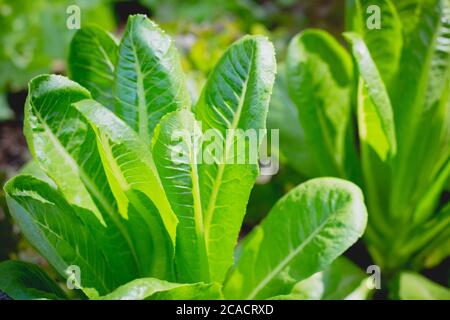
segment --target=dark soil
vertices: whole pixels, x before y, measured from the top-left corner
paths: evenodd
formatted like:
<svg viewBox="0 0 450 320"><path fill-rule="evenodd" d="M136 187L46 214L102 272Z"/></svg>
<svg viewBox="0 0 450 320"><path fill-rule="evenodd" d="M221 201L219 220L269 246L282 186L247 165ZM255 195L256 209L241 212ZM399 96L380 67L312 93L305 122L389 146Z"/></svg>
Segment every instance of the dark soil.
<svg viewBox="0 0 450 320"><path fill-rule="evenodd" d="M0 171L6 172L8 176L15 173L25 163L30 159L30 157L22 131L23 123L23 110L27 93L26 91L22 91L15 93L10 93L8 96L8 101L15 114L14 120L4 122L0 122Z"/></svg>
<svg viewBox="0 0 450 320"><path fill-rule="evenodd" d="M26 144L25 139L22 132L22 123L18 121L10 121L8 122L0 123L0 171L6 171L8 175L11 175L30 159Z"/></svg>
<svg viewBox="0 0 450 320"><path fill-rule="evenodd" d="M4 293L5 292L0 291L0 300L12 300L9 296Z"/></svg>

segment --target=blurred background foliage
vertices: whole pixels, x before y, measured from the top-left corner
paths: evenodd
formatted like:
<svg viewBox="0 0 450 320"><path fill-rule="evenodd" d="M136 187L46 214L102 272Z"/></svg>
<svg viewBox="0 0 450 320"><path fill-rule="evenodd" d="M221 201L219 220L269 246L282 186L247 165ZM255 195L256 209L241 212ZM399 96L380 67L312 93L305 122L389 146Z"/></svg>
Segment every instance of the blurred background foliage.
<svg viewBox="0 0 450 320"><path fill-rule="evenodd" d="M76 30L71 30L66 27L66 8L72 4L77 4L80 8L83 15L82 24L92 21L110 31L115 31L115 21L110 1L102 0L80 0L76 1L66 0L32 0L0 0L0 119L8 118L13 116L12 112L7 108L8 101L6 95L10 92L16 92L25 88L30 78L40 73L61 72L65 70L64 62L70 40Z"/></svg>
<svg viewBox="0 0 450 320"><path fill-rule="evenodd" d="M8 94L18 92L24 89L29 79L38 74L51 72L64 73L68 46L71 38L76 30L71 30L66 27L67 9L70 5L78 5L81 11L81 26L94 23L114 33L120 33L127 16L133 13L145 13L154 19L166 30L176 37L176 41L183 53L185 70L192 73L192 90L196 89L218 59L225 48L244 33L269 35L281 55L289 38L298 31L311 26L325 28L334 33L342 32L343 0L319 0L313 1L303 0L278 0L274 1L252 0L205 0L201 1L185 0L142 0L138 1L124 0L0 0L0 119L9 119L15 116L7 106L11 104Z"/></svg>

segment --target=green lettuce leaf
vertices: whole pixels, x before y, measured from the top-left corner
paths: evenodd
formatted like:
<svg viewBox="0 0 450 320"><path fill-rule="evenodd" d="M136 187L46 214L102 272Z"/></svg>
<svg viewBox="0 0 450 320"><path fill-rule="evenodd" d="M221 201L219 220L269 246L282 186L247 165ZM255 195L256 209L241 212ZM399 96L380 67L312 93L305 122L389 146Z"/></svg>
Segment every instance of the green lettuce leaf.
<svg viewBox="0 0 450 320"><path fill-rule="evenodd" d="M268 129L272 129L279 130L279 135L280 151L281 155L285 157L291 166L305 177L315 177L319 175L319 171L313 160L312 156L308 150L305 137L305 131L302 127L299 120L298 111L294 103L288 93L286 70L285 64L277 67L277 73L270 102L267 124Z"/></svg>
<svg viewBox="0 0 450 320"><path fill-rule="evenodd" d="M370 144L382 160L386 160L388 156L394 157L397 151L397 145L393 110L390 99L380 73L362 37L354 33L346 33L346 37L351 42L353 54L356 60L362 83L363 95L368 97L369 101L363 105L363 111L369 115L362 116L363 121L368 118L373 124L360 123L365 127L374 128L378 129L374 133L370 134L361 130L362 135L361 138L368 144Z"/></svg>
<svg viewBox="0 0 450 320"><path fill-rule="evenodd" d="M153 130L163 115L182 107L190 107L190 99L176 48L171 38L154 23L142 15L135 15L129 17L125 32L119 47L119 55L115 73L114 94L116 102L115 107L116 114L126 122L133 129L137 132L146 145L150 145Z"/></svg>
<svg viewBox="0 0 450 320"><path fill-rule="evenodd" d="M16 261L3 261L0 265L0 290L5 293L11 298L17 300L42 299L53 299L57 300L62 299L66 299L66 296L59 286L42 270L36 265L24 262Z"/></svg>
<svg viewBox="0 0 450 320"><path fill-rule="evenodd" d="M107 295L99 298L105 300L186 300L209 300L222 299L221 289L218 284L208 284L202 283L186 284L172 283L152 278L143 278L134 280L118 288Z"/></svg>
<svg viewBox="0 0 450 320"><path fill-rule="evenodd" d="M395 78L398 71L401 55L403 42L402 27L401 20L393 3L398 1L384 0L357 0L355 5L356 11L354 14L355 19L361 20L353 30L357 32L362 36L382 78L388 90L391 89L392 82ZM370 15L374 14L371 10L368 14L368 8L379 7L380 28L372 29L368 27L367 22Z"/></svg>
<svg viewBox="0 0 450 320"><path fill-rule="evenodd" d="M450 300L450 290L427 279L419 274L411 272L404 272L399 275L396 285L397 287L396 297L402 300Z"/></svg>
<svg viewBox="0 0 450 320"><path fill-rule="evenodd" d="M196 227L192 229L192 223L180 218L178 234L182 235L178 243L182 247L180 242L198 238L199 232L204 232L204 250L202 241L197 243L201 246L195 251L177 251L177 258L186 261L190 255L205 251L207 256L207 264L200 279L191 277L190 270L180 271L180 281L196 282L201 281L208 282L213 281L222 282L226 273L233 262L233 252L245 212L249 195L258 174L258 164L249 162L247 158L239 165L237 152L233 153L229 151L243 141L246 153L250 149L248 140L240 140L231 134L227 135L227 130L254 130L258 136L260 129L265 129L266 116L276 68L273 47L265 38L247 36L233 44L224 54L212 72L194 109L195 117L201 124L202 131L211 133L210 128L217 134L213 140L203 139L202 146L204 161L192 172L192 163L185 168L191 172L192 188L196 187L195 200L195 210L178 208L177 216L194 218ZM222 159L216 156L211 146L218 142L224 150ZM165 181L165 187L170 188L170 181ZM189 197L186 201L193 203L193 199ZM173 185L180 182L173 180ZM197 213L196 219L191 215Z"/></svg>
<svg viewBox="0 0 450 320"><path fill-rule="evenodd" d="M88 26L78 30L71 42L68 63L70 77L75 81L90 91L92 97L110 109L114 109L114 97L112 91L114 80L116 66L118 58L118 46L117 41L112 35L100 28L93 26Z"/></svg>
<svg viewBox="0 0 450 320"><path fill-rule="evenodd" d="M414 26L405 43L393 98L393 102L399 147L399 153L393 167L393 177L392 198L390 211L399 219L403 221L414 221L414 224L419 224L427 220L433 213L450 172L450 119L449 115L450 71L450 2L446 0L427 0L418 4L417 14L421 17ZM411 82L407 79L417 79Z"/></svg>
<svg viewBox="0 0 450 320"><path fill-rule="evenodd" d="M361 190L355 185L349 182L333 178L317 178L309 181L292 190L276 204L267 217L245 239L236 265L227 279L224 290L225 297L232 299L262 299L277 295L282 295L290 293L295 284L317 272L322 271L328 266L363 234L366 225L367 215Z"/></svg>
<svg viewBox="0 0 450 320"><path fill-rule="evenodd" d="M347 154L347 143L354 144L346 139L352 131L351 119L353 78L352 63L350 56L342 46L330 35L323 31L311 29L304 32L293 38L288 48L287 65L287 83L290 96L297 108L300 123L305 133L306 146L313 159L319 175L331 175L345 178L350 176L345 164L352 160L347 158L356 157L355 153Z"/></svg>
<svg viewBox="0 0 450 320"><path fill-rule="evenodd" d="M150 152L137 135L130 127L105 107L93 100L83 100L74 105L90 124L95 132L101 160L105 169L107 178L112 191L118 204L119 210L124 219L128 219L130 210L135 210L146 227L146 231L151 237L151 241L145 245L153 249L150 255L153 259L154 275L158 274L162 279L173 279L173 259L177 218L173 212L156 171L152 156Z"/></svg>
<svg viewBox="0 0 450 320"><path fill-rule="evenodd" d="M294 286L291 292L287 295L276 296L269 299L278 300L364 300L369 298L371 290L367 285L367 275L350 261L343 257L339 257L328 267L323 271L317 273L306 279L301 281Z"/></svg>
<svg viewBox="0 0 450 320"><path fill-rule="evenodd" d="M35 160L50 179L54 181L69 203L88 210L91 214L95 215L102 224L108 226L107 230L119 237L128 248L122 251L128 254L127 262L138 266L139 276L152 276L171 277L166 270L155 268L155 262L148 247L142 243L153 243L152 234L142 227L145 223L147 215L160 215L149 200L143 200L146 213L143 217L137 207L124 205L115 199L114 185L109 183L109 171L105 172L98 142L96 136L96 131L91 127L90 123L72 104L90 97L89 93L82 87L64 77L58 76L43 75L32 80L25 110L25 133L27 141ZM152 194L158 196L157 191ZM174 234L175 224L172 228Z"/></svg>
<svg viewBox="0 0 450 320"><path fill-rule="evenodd" d="M112 227L106 227L88 210L68 203L63 194L46 183L31 176L17 176L5 185L8 205L12 216L18 224L26 238L57 271L64 278L68 277L67 270L69 266L77 266L80 270L80 286L89 297L92 288L101 294L109 292L118 286L131 280L139 274L137 268L136 262L127 248L126 242L122 240L118 231Z"/></svg>

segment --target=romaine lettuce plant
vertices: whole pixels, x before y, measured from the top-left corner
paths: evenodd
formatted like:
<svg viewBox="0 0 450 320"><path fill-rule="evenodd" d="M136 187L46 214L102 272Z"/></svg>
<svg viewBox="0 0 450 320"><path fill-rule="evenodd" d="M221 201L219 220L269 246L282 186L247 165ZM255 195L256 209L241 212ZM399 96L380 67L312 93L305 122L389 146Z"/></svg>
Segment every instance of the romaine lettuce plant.
<svg viewBox="0 0 450 320"><path fill-rule="evenodd" d="M31 80L25 110L25 133L29 147L40 170L37 175L18 175L5 185L9 209L25 236L60 275L91 299L250 299L311 297L312 293L304 288L311 280L322 283L321 290L315 297L346 297L360 284L363 277L356 267L342 259L330 264L362 235L366 224L366 211L361 190L356 185L336 178L315 179L296 187L277 203L264 221L245 237L234 256L249 194L258 175L258 165L223 162L214 157L212 162L198 162L198 149L195 143L204 131L212 128L221 134L230 129L264 129L275 72L275 59L271 43L263 37L247 36L233 44L225 53L212 72L198 101L192 107L175 46L170 37L143 15L130 16L122 41L118 43L111 35L96 27L83 27L72 40L69 65L71 80L62 76L42 75ZM38 267L21 262L8 261L0 265L0 290L13 298L65 298L66 294ZM224 140L227 159L238 142L232 138ZM173 151L187 155L174 162ZM189 133L174 140L177 129Z"/></svg>
<svg viewBox="0 0 450 320"><path fill-rule="evenodd" d="M368 203L369 221L365 239L372 256L387 278L404 269L415 270L435 266L449 255L450 231L450 206L440 199L449 178L450 167L450 0L399 0L355 0L348 2L349 28L353 31L345 34L351 46L351 54L333 37L321 30L307 30L296 36L290 43L284 72L275 85L274 114L271 125L286 130L280 135L288 145L281 146L289 162L306 177L333 176L349 179L362 186ZM380 19L378 29L373 19Z"/></svg>

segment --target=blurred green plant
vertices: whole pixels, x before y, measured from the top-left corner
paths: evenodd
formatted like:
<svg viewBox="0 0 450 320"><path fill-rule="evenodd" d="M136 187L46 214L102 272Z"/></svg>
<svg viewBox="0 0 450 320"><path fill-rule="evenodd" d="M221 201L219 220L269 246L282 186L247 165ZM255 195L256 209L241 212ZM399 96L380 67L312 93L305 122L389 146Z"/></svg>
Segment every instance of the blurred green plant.
<svg viewBox="0 0 450 320"><path fill-rule="evenodd" d="M263 18L266 12L259 4L252 0L231 0L227 1L215 0L202 1L190 0L140 0L141 3L149 8L154 16L158 17L161 22L175 21L179 20L192 22L197 24L207 22L215 21L222 18L227 15L239 15L242 20L246 20L250 24L257 20Z"/></svg>
<svg viewBox="0 0 450 320"><path fill-rule="evenodd" d="M435 266L449 256L450 226L450 208L447 200L440 202L450 170L450 1L446 0L349 0L348 5L348 26L353 32L345 34L351 46L352 55L332 36L321 30L308 30L296 36L290 43L284 73L276 80L274 97L279 96L280 102L272 101L274 115L269 116L269 126L278 126L288 141L297 141L296 145L285 143L280 146L293 167L306 176L335 176L352 180L364 188L369 210L369 223L365 239L373 258L389 278L405 269L419 270ZM368 6L376 6L379 10L382 28L371 28L368 21L373 13ZM282 107L276 108L283 100Z"/></svg>
<svg viewBox="0 0 450 320"><path fill-rule="evenodd" d="M450 300L450 290L431 281L422 275L412 272L402 272L393 282L391 288L392 293L391 298L395 299L410 300Z"/></svg>

